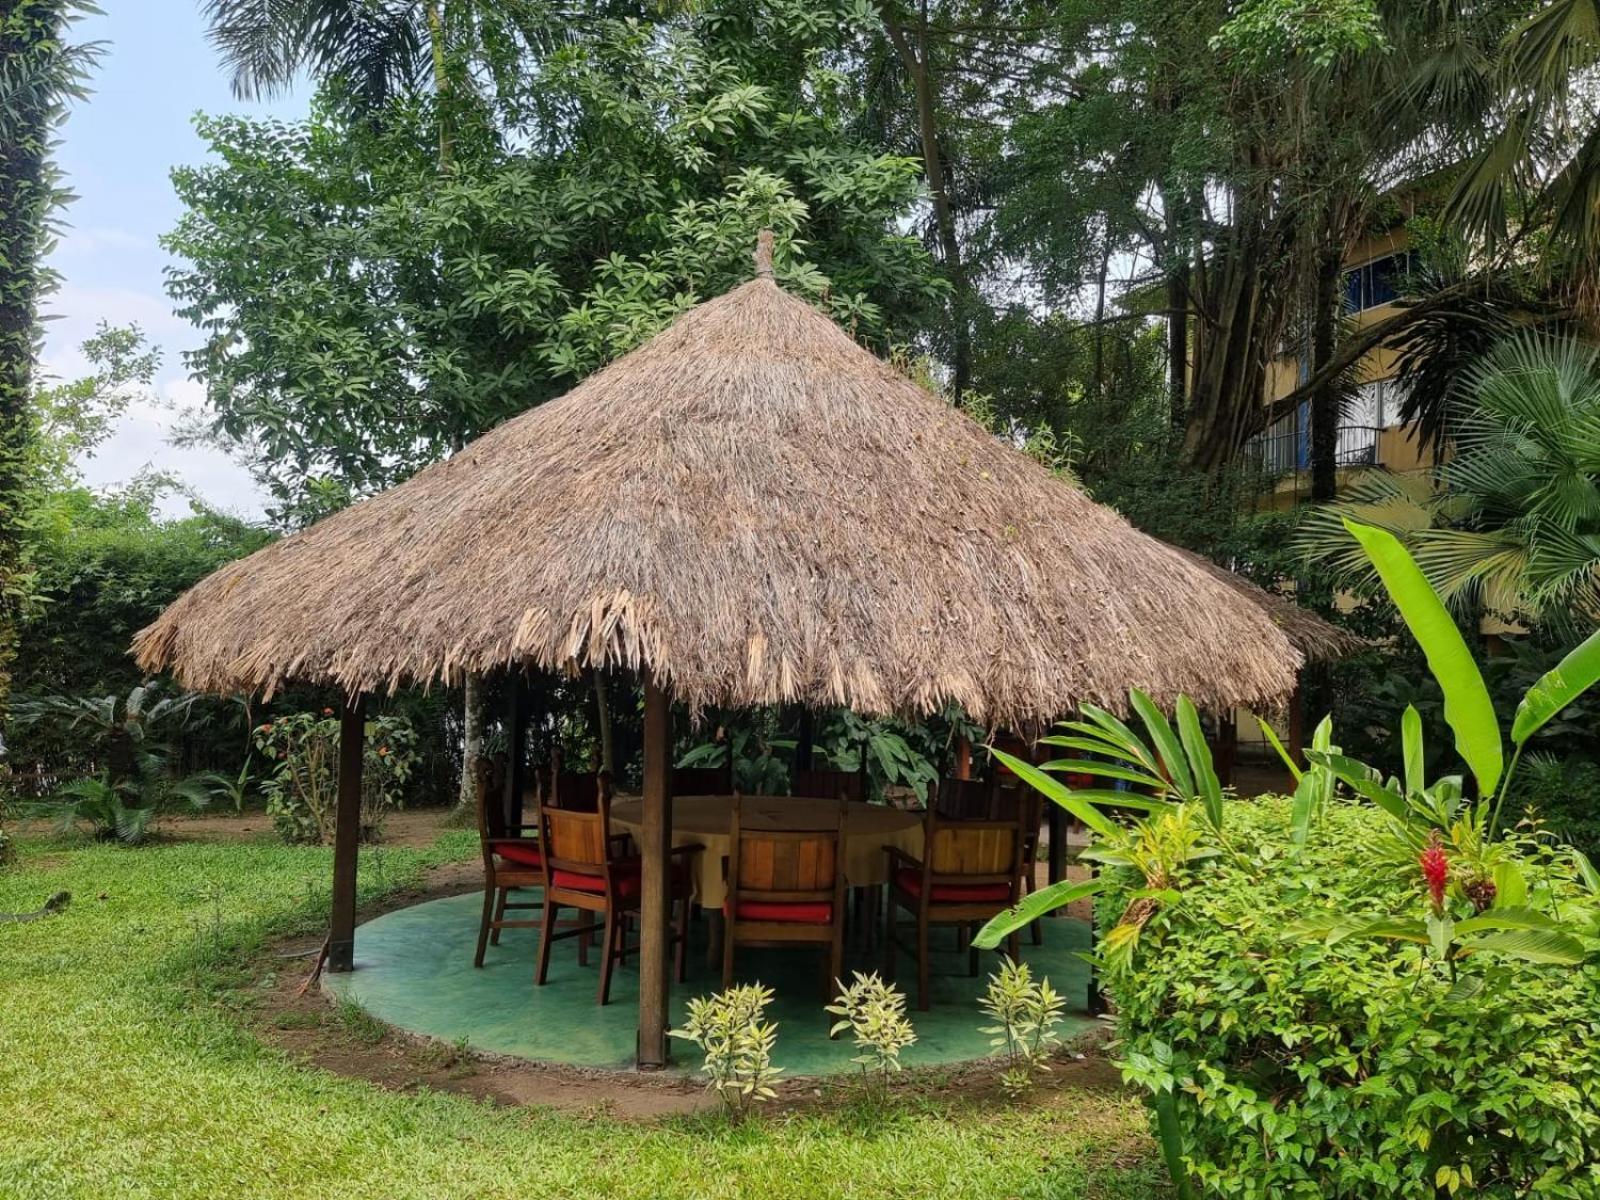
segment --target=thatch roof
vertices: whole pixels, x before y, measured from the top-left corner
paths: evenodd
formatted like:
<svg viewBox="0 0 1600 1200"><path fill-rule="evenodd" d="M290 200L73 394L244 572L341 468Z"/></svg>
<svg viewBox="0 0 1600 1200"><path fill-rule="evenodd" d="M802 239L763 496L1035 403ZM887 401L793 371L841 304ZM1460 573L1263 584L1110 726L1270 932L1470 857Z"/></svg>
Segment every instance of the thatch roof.
<svg viewBox="0 0 1600 1200"><path fill-rule="evenodd" d="M1182 690L1204 706L1265 701L1290 691L1301 658L1281 629L1234 589L1067 485L866 351L816 309L761 277L685 313L669 328L559 398L515 418L406 482L219 570L177 600L135 640L140 664L202 691L270 693L292 680L366 691L460 677L515 662L568 671L596 665L650 668L674 696L696 707L800 702L872 713L927 712L956 700L979 721L1033 727L1088 701L1120 709L1131 684L1168 703Z"/></svg>
<svg viewBox="0 0 1600 1200"><path fill-rule="evenodd" d="M1259 607L1289 638L1307 663L1331 662L1368 649L1371 643L1358 635L1297 604L1287 596L1271 591L1195 552L1174 545L1173 549Z"/></svg>

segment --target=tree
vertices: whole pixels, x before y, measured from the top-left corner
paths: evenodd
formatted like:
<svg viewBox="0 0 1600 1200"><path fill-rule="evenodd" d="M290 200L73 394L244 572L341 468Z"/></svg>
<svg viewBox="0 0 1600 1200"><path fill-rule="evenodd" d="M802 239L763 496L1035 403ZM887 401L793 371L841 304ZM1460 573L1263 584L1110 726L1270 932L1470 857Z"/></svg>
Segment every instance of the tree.
<svg viewBox="0 0 1600 1200"><path fill-rule="evenodd" d="M21 614L27 595L23 532L30 481L34 427L34 362L38 337L37 302L54 282L43 262L52 238L51 214L69 198L49 160L50 141L67 103L85 95L84 80L99 50L95 45L70 45L66 39L73 20L96 9L81 0L8 0L0 6L0 722L6 714Z"/></svg>
<svg viewBox="0 0 1600 1200"><path fill-rule="evenodd" d="M851 106L847 80L821 66L824 51L845 34L848 12L807 8L805 22L751 24L743 6L709 6L657 26L609 20L549 57L523 85L540 110L513 134L483 120L459 126L453 172L440 178L431 166L432 101L426 97L390 102L381 125L354 121L325 104L303 125L210 118L200 124L221 163L174 172L187 212L166 244L188 262L172 273L171 292L208 338L189 363L208 386L207 432L245 455L275 498L277 519L293 524L347 498L392 484L516 413L559 393L696 301L748 278L757 228L779 231L779 275L868 337L915 329L920 306L938 294L925 251L892 228L915 194L916 163L856 145L843 130Z"/></svg>

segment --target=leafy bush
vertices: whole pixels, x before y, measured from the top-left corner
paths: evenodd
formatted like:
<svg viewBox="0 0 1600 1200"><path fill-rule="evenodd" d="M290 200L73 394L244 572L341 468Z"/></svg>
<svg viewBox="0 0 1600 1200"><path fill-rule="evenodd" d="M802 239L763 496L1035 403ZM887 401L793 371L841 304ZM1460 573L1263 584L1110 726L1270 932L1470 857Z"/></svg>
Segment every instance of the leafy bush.
<svg viewBox="0 0 1600 1200"><path fill-rule="evenodd" d="M1555 836L1594 859L1600 859L1600 763L1584 758L1561 758L1542 754L1529 756L1518 786L1512 793L1511 802Z"/></svg>
<svg viewBox="0 0 1600 1200"><path fill-rule="evenodd" d="M1471 955L1482 987L1452 991L1458 967L1418 948L1359 938L1308 942L1296 927L1310 915L1415 910L1423 896L1416 864L1375 871L1374 850L1387 837L1386 816L1372 808L1336 803L1323 814L1320 835L1301 848L1292 842L1292 800L1269 798L1229 806L1230 841L1240 852L1216 857L1182 890L1147 916L1136 965L1107 979L1118 1014L1120 1061L1126 1076L1158 1097L1170 1097L1185 1166L1210 1194L1240 1197L1422 1197L1463 1190L1485 1195L1593 1195L1600 1170L1600 967L1555 968L1505 955ZM1569 866L1550 849L1521 843L1505 850L1528 878L1552 880L1553 903L1573 890ZM1114 927L1141 901L1145 878L1124 867L1098 902L1102 923Z"/></svg>
<svg viewBox="0 0 1600 1200"><path fill-rule="evenodd" d="M1066 1001L1050 984L1047 978L1035 981L1029 966L1005 958L999 971L991 976L980 1005L996 1022L981 1031L992 1035L991 1046L1005 1054L1007 1066L1001 1077L1002 1088L1010 1095L1020 1095L1031 1088L1038 1073L1048 1072L1047 1056L1060 1038L1054 1027L1059 1023Z"/></svg>
<svg viewBox="0 0 1600 1200"><path fill-rule="evenodd" d="M257 727L255 745L274 766L262 788L267 800L267 810L281 836L288 842L331 843L334 834L338 783L338 753L340 720L329 707L319 713L294 713ZM377 840L386 812L401 804L404 786L416 762L415 734L409 721L401 717L385 716L366 722L361 804L360 835L362 841Z"/></svg>
<svg viewBox="0 0 1600 1200"><path fill-rule="evenodd" d="M772 990L757 984L735 986L710 996L690 999L685 1027L669 1031L670 1036L693 1042L704 1054L702 1070L728 1110L741 1116L753 1105L776 1097L773 1085L781 1069L771 1065L771 1054L777 1035L777 1023L764 1020L764 1011L774 996Z"/></svg>
<svg viewBox="0 0 1600 1200"><path fill-rule="evenodd" d="M830 1029L830 1037L850 1030L860 1053L851 1059L861 1067L864 1080L870 1081L881 1094L890 1075L901 1070L899 1051L917 1040L915 1031L906 1014L906 995L894 986L883 981L876 972L869 975L855 972L851 985L845 987L840 980L840 993L836 1002L825 1007L827 1011L841 1017Z"/></svg>
<svg viewBox="0 0 1600 1200"><path fill-rule="evenodd" d="M190 723L195 695L165 696L155 684L133 688L126 696L51 696L19 700L14 709L14 722L26 729L45 727L73 747L72 758L86 774L57 788L47 801L32 807L41 815L55 817L62 831L80 823L89 825L96 837L133 844L143 840L155 815L177 799L199 810L210 802L214 779L203 774L179 779L173 769L173 743Z"/></svg>

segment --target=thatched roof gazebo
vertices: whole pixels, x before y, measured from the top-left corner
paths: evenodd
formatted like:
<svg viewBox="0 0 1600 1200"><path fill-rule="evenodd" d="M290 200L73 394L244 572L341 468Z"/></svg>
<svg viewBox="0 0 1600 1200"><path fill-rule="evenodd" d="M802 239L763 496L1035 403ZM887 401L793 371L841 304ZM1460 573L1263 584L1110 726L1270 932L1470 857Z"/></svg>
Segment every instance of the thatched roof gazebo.
<svg viewBox="0 0 1600 1200"><path fill-rule="evenodd" d="M196 689L269 695L290 682L334 685L347 695L329 967L348 970L353 956L355 844L364 694L517 666L563 672L621 667L638 671L646 684L640 1063L664 1062L667 978L664 944L671 706L842 705L867 713L930 713L955 700L982 723L1034 729L1087 701L1120 710L1130 684L1169 704L1182 691L1209 708L1270 702L1291 692L1302 657L1280 625L1214 574L1130 526L869 353L819 311L774 283L767 250L752 281L686 312L666 330L557 399L517 417L408 481L219 570L179 598L135 640L139 663Z"/></svg>

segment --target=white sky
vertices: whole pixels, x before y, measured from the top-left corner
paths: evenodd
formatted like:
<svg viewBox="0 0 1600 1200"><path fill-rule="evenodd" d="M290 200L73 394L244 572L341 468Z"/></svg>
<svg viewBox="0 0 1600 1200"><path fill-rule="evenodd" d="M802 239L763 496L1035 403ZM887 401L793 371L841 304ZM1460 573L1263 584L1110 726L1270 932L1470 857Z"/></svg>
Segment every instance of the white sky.
<svg viewBox="0 0 1600 1200"><path fill-rule="evenodd" d="M303 96L262 105L236 101L204 33L199 0L101 0L107 13L76 25L73 40L106 42L89 100L76 105L62 128L57 159L78 199L64 212L67 227L50 261L63 278L60 290L46 301L45 373L66 380L86 373L78 346L102 319L115 324L138 323L164 356L153 403L136 403L97 455L81 465L88 483L99 486L124 482L147 464L174 473L215 506L250 517L260 517L265 501L244 469L215 450L174 448L167 441L178 407L194 407L202 397L202 387L186 377L180 353L200 344L199 332L175 314L162 284L169 257L156 240L174 226L181 211L167 175L173 166L201 162L204 150L190 123L196 111L291 117L305 114ZM181 512L187 507L180 497L168 503L168 511Z"/></svg>

